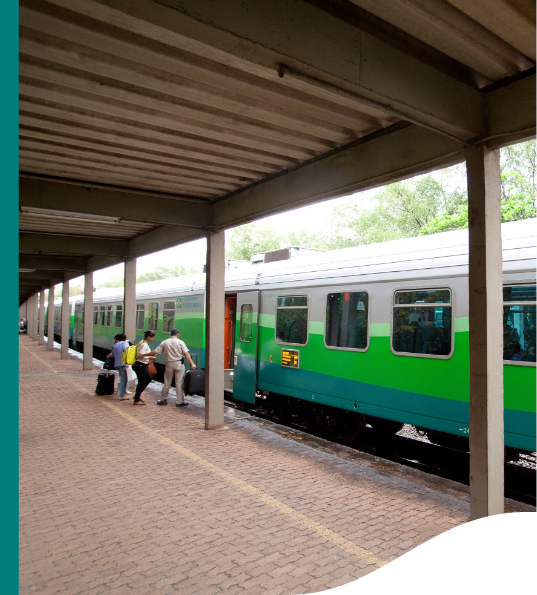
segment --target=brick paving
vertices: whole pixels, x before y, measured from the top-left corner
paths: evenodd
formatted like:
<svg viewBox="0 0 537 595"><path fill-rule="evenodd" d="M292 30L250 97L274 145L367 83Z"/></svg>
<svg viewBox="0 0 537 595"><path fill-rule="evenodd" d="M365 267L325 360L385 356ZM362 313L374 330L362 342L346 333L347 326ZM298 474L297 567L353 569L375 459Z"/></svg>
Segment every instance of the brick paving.
<svg viewBox="0 0 537 595"><path fill-rule="evenodd" d="M97 369L83 372L80 359L74 356L61 360L58 348L50 352L25 335L20 337L20 593L56 594L151 593L280 595L313 593L356 580L438 534L469 520L468 488L343 448L322 447L323 441L301 443L300 434L235 411L227 411L224 429L204 431L203 399L192 399L190 408L156 407L160 385L151 384L145 392L147 407L132 407L131 401L120 402L116 394L109 397L94 397ZM535 510L511 502L512 510Z"/></svg>

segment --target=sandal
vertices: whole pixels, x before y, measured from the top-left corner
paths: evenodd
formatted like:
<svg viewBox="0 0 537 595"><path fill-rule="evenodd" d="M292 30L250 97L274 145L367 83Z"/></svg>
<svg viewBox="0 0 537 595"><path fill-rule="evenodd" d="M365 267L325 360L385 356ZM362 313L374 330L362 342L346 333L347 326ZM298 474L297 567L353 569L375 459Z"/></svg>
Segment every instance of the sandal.
<svg viewBox="0 0 537 595"><path fill-rule="evenodd" d="M145 402L140 400L141 401L137 401L133 402L133 405L146 405L146 403Z"/></svg>

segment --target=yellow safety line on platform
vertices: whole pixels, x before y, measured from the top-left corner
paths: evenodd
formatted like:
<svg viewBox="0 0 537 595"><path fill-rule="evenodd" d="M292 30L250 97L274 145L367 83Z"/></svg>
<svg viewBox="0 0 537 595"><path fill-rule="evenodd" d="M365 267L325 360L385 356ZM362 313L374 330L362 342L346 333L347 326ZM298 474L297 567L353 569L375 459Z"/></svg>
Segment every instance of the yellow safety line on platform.
<svg viewBox="0 0 537 595"><path fill-rule="evenodd" d="M388 563L387 561L347 539L266 493L242 480L200 456L149 427L131 415L99 396L95 395L89 391L80 388L79 384L59 372L37 355L31 352L34 356L83 392L90 395L120 415L125 419L152 437L169 446L200 465L214 473L223 479L272 507L319 534L345 551L354 555L360 560L379 568Z"/></svg>

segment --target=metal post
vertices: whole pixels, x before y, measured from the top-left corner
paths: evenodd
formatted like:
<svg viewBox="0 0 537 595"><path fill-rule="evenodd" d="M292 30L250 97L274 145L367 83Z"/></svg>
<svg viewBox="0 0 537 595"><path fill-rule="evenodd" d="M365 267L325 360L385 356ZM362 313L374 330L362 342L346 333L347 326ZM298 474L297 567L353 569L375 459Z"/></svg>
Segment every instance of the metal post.
<svg viewBox="0 0 537 595"><path fill-rule="evenodd" d="M55 287L51 286L48 291L48 299L47 322L47 335L48 339L47 346L47 350L53 350L54 346L54 291Z"/></svg>
<svg viewBox="0 0 537 595"><path fill-rule="evenodd" d="M207 430L222 427L224 423L224 338L225 300L225 238L224 231L218 232L208 231L207 236L206 298L206 383L205 406L205 426Z"/></svg>
<svg viewBox="0 0 537 595"><path fill-rule="evenodd" d="M45 325L45 292L43 288L39 295L39 311L38 334L38 345L44 345Z"/></svg>
<svg viewBox="0 0 537 595"><path fill-rule="evenodd" d="M62 288L62 298L61 321L61 359L67 359L68 355L70 332L70 321L69 286L69 281L64 281Z"/></svg>
<svg viewBox="0 0 537 595"><path fill-rule="evenodd" d="M502 262L501 233L501 201L499 151L480 146L468 150L467 157L468 204L469 214L469 325L470 359L470 515L472 520L504 512L504 450L503 405Z"/></svg>
<svg viewBox="0 0 537 595"><path fill-rule="evenodd" d="M93 367L93 272L85 274L84 295L83 330L83 370L91 370Z"/></svg>

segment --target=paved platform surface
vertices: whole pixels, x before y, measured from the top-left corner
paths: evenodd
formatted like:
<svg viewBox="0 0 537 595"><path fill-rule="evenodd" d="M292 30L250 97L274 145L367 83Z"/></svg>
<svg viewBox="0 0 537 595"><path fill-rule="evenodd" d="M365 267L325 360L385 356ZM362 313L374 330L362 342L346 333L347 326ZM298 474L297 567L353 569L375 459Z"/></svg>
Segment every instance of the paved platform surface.
<svg viewBox="0 0 537 595"><path fill-rule="evenodd" d="M80 359L73 356L61 361L58 349L50 351L24 335L20 339L20 593L59 594L134 593L233 594L305 594L336 587L362 577L427 540L469 519L468 488L342 447L334 448L323 441L301 443L300 434L234 410L226 410L225 427L215 431L204 431L203 398L191 399L191 407L156 407L160 385L152 383L144 393L148 406L134 408L131 401L119 401L117 396L95 397L96 370L83 372ZM535 510L508 501L508 510Z"/></svg>

